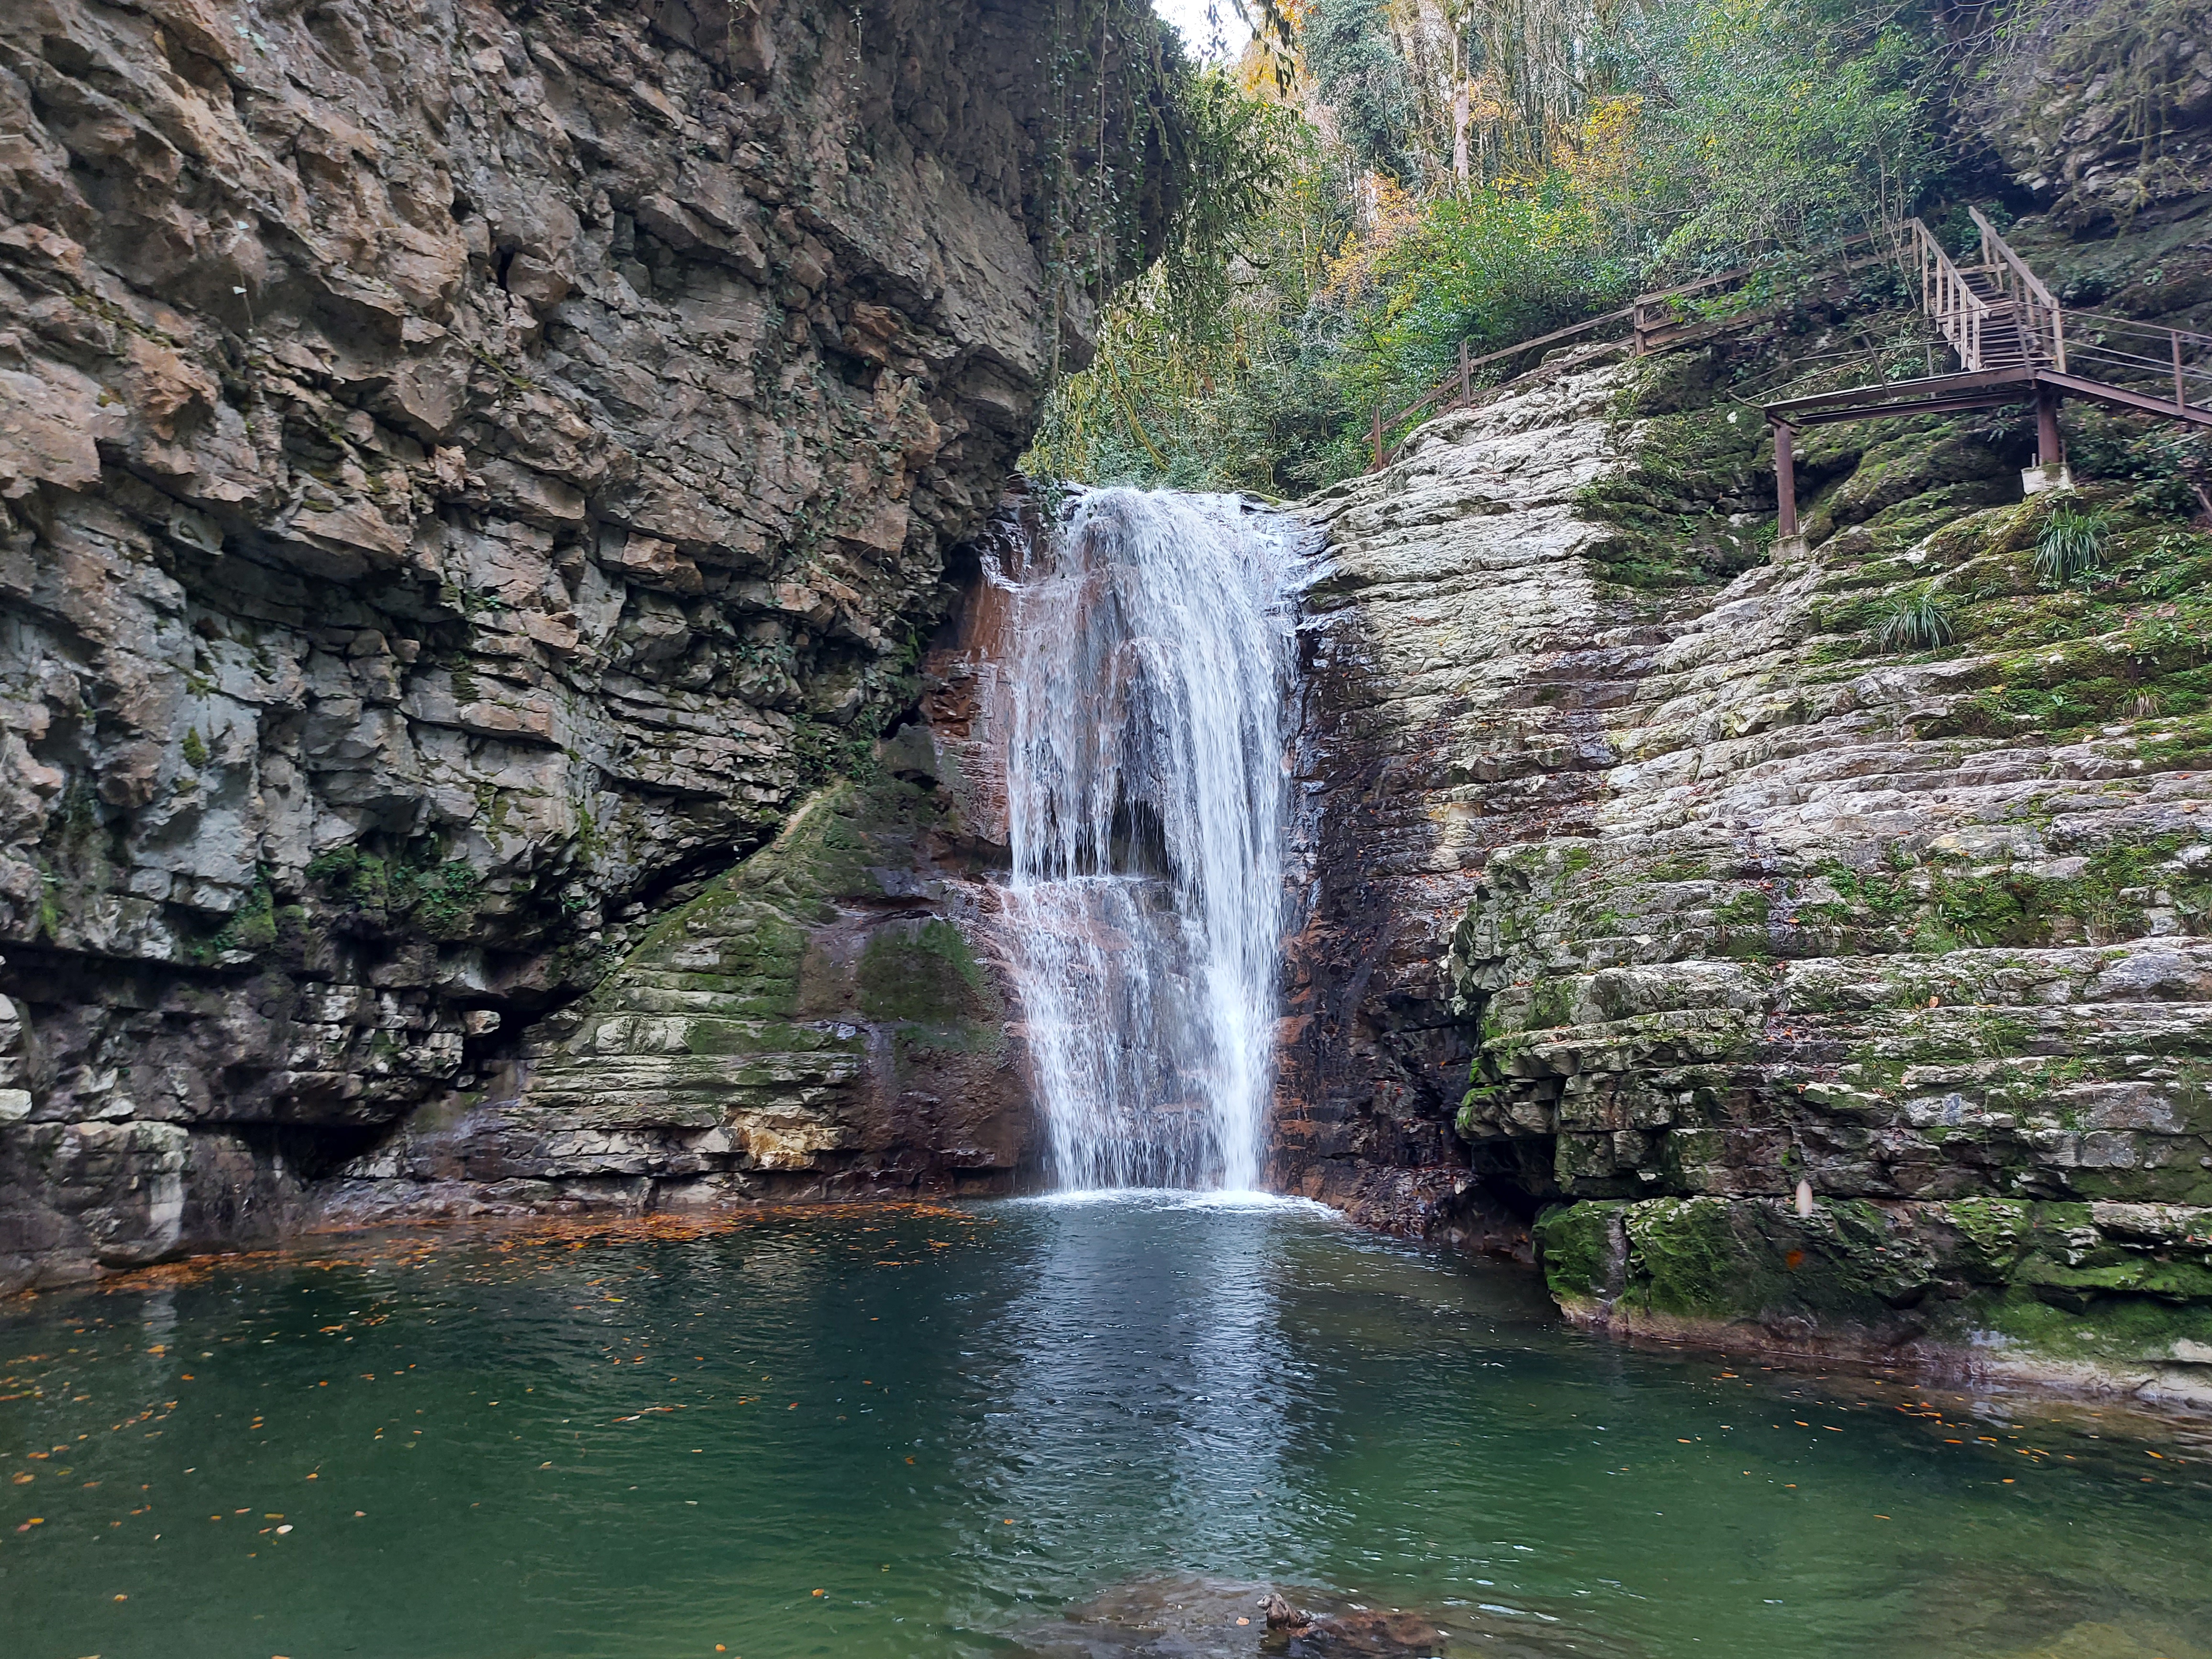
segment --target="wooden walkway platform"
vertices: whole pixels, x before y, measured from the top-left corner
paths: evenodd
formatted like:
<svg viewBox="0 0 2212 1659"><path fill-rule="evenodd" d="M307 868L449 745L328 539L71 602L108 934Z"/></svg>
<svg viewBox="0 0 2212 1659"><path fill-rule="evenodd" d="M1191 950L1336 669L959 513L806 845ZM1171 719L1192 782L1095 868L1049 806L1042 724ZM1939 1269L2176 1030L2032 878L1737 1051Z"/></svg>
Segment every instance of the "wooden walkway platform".
<svg viewBox="0 0 2212 1659"><path fill-rule="evenodd" d="M2037 415L2038 461L2022 477L2028 492L2071 487L2057 422L2062 400L2069 398L2212 428L2212 337L2098 313L2066 309L1978 210L1968 209L1980 235L1979 259L1972 265L1958 265L1919 219L1906 222L1899 241L1917 270L1923 309L1960 362L1958 372L1835 390L1767 403L1761 410L1773 433L1779 543L1799 538L1793 435L1802 427L1848 421L1908 417L2033 402Z"/></svg>
<svg viewBox="0 0 2212 1659"><path fill-rule="evenodd" d="M2037 410L2038 463L2022 477L2028 491L2070 487L2057 414L2069 397L2200 427L2212 427L2212 336L2063 306L1978 210L1968 209L1981 240L1974 262L1960 265L1919 219L1844 244L1832 272L1895 261L1913 273L1925 315L1959 362L1958 370L1769 401L1759 406L1772 432L1778 489L1778 536L1785 541L1798 535L1793 439L1801 428L1837 422L1905 417L2030 403ZM1701 319L1692 303L1743 282L1756 268L1745 267L1684 286L1646 294L1616 311L1476 356L1461 342L1457 370L1402 409L1372 416L1370 471L1389 465L1402 447L1389 434L1476 400L1475 373L1539 349L1620 331L1625 338L1592 345L1590 355L1623 348L1638 356L1687 345L1772 315L1796 298L1729 318Z"/></svg>

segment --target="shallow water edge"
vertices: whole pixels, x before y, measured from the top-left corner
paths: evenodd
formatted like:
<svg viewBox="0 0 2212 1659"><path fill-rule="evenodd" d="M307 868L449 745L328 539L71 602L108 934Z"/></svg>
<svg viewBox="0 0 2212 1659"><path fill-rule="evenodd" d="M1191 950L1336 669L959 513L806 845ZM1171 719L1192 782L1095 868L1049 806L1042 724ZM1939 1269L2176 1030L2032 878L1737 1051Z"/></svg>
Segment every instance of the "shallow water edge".
<svg viewBox="0 0 2212 1659"><path fill-rule="evenodd" d="M1441 1262L1458 1262L1516 1289L1564 1326L1633 1352L1756 1361L1776 1372L1915 1380L1932 1387L2002 1393L2057 1412L2078 1404L2138 1414L2147 1426L2167 1420L2212 1420L2212 1383L2196 1387L2083 1363L1932 1341L1891 1348L1826 1330L1796 1340L1747 1324L1645 1313L1630 1321L1592 1303L1560 1305L1547 1293L1541 1268L1510 1255L1445 1241L1419 1241L1367 1226L1322 1200L1264 1191L1137 1188L1037 1191L993 1197L846 1198L726 1203L633 1215L510 1213L471 1218L443 1214L311 1227L280 1244L198 1253L144 1267L105 1272L94 1279L0 1296L0 1311L80 1295L134 1291L200 1282L227 1271L325 1266L473 1244L502 1246L559 1240L613 1243L702 1238L776 1217L963 1215L1036 1206L1051 1209L1110 1208L1133 1202L1191 1212L1277 1212L1341 1227L1352 1235L1393 1240Z"/></svg>

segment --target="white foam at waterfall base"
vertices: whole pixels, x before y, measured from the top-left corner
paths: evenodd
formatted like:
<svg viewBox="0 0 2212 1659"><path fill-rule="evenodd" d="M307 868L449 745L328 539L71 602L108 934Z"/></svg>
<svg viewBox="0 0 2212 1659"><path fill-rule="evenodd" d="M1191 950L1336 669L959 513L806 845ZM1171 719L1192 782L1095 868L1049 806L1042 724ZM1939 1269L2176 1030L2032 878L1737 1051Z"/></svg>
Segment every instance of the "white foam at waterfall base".
<svg viewBox="0 0 2212 1659"><path fill-rule="evenodd" d="M1296 526L1226 496L1114 489L1086 493L1011 577L1016 589L1009 790L1012 866L1005 896L1012 962L1059 1188L1070 1191L1147 1187L1248 1190L1257 1185L1270 1088L1285 910L1285 732L1296 591L1305 574Z"/></svg>

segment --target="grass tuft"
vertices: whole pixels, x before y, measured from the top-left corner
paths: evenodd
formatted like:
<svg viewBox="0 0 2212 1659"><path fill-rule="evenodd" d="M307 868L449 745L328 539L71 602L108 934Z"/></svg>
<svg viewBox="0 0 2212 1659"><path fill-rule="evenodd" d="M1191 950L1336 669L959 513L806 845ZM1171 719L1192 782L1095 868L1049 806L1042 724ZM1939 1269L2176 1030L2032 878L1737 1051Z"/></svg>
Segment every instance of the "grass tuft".
<svg viewBox="0 0 2212 1659"><path fill-rule="evenodd" d="M1876 641L1886 650L1930 649L1950 644L1956 635L1949 603L1942 596L1932 592L1923 592L1915 596L1894 596L1883 604L1874 631Z"/></svg>
<svg viewBox="0 0 2212 1659"><path fill-rule="evenodd" d="M2056 587L2078 581L2084 583L2102 568L2102 552L2112 516L2107 509L2084 510L2072 502L2062 502L2045 522L2039 534L2034 562L2039 577L2046 586Z"/></svg>

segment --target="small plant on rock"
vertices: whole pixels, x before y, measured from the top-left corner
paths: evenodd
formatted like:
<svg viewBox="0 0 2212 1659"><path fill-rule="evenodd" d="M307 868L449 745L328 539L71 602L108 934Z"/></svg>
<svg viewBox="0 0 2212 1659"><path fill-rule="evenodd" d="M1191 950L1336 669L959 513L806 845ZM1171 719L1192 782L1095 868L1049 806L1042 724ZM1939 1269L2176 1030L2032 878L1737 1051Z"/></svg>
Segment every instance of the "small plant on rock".
<svg viewBox="0 0 2212 1659"><path fill-rule="evenodd" d="M2102 567L2102 551L2112 515L2105 509L2086 510L2071 502L2062 502L2045 521L2039 533L2035 557L2037 574L2045 586L2059 586L2079 580L2084 583Z"/></svg>
<svg viewBox="0 0 2212 1659"><path fill-rule="evenodd" d="M1950 606L1943 597L1929 590L1913 595L1892 597L1883 604L1875 630L1875 640L1886 650L1929 649L1948 645L1956 637Z"/></svg>

